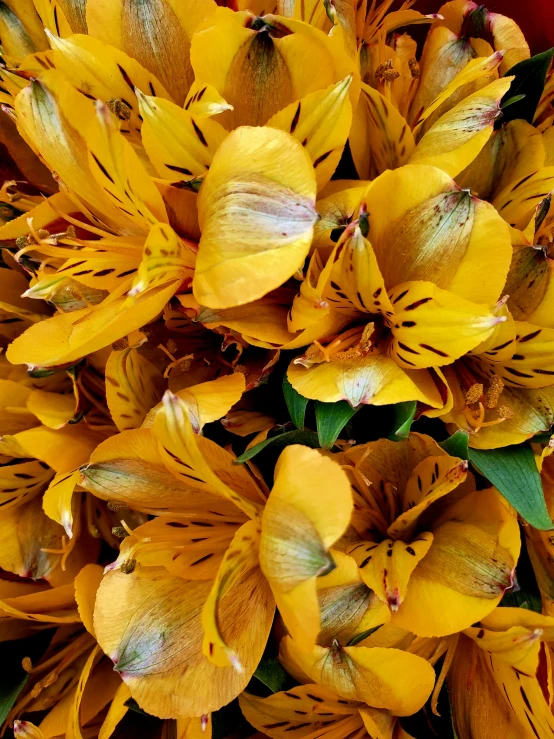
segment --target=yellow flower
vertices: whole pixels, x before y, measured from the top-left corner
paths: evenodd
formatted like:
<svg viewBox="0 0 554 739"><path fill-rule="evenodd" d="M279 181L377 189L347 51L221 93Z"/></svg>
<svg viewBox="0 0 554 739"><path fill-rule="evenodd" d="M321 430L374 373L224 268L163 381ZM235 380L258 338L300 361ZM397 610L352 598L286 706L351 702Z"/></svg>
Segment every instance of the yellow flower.
<svg viewBox="0 0 554 739"><path fill-rule="evenodd" d="M506 317L506 321L500 324L485 343L477 347L464 358L445 370L445 376L453 395L453 408L443 419L470 433L469 445L479 448L494 448L522 442L539 432L548 430L554 419L554 365L551 358L554 345L554 325L552 318L551 256L549 252L553 230L553 222L549 211L550 201L547 197L543 206L539 205L530 226L532 246L522 234L515 235L512 259L505 286L506 300L499 304L498 313Z"/></svg>
<svg viewBox="0 0 554 739"><path fill-rule="evenodd" d="M78 739L83 737L82 726L95 726L102 736L109 737L128 709L124 702L130 697L128 689L101 653L95 640L92 622L92 612L97 587L102 576L102 568L97 565L88 565L75 577L75 582L49 589L39 584L0 581L0 632L2 640L31 635L36 625L57 629L43 656L34 663L28 657L23 660L23 667L29 673L27 682L8 716L6 724L17 718L13 723L15 736L19 739L47 739L61 734ZM32 713L35 718L37 711L44 714L38 726L19 717ZM106 715L103 709L110 705Z"/></svg>
<svg viewBox="0 0 554 739"><path fill-rule="evenodd" d="M411 434L408 440L397 442L382 440L356 446L348 451L333 456L347 473L354 489L355 511L346 552L357 561L363 582L390 608L393 625L409 630L420 636L443 636L463 629L491 612L514 581L514 569L519 555L520 541L517 519L494 489L474 491L465 461L448 456L430 437Z"/></svg>
<svg viewBox="0 0 554 739"><path fill-rule="evenodd" d="M551 736L554 729L554 717L549 702L549 686L551 679L551 643L554 635L554 619L524 609L498 608L473 628L465 630L460 638L448 676L449 693L451 697L454 726L460 739L490 735L491 727L509 739Z"/></svg>
<svg viewBox="0 0 554 739"><path fill-rule="evenodd" d="M295 445L284 450L277 465L273 489L264 508L266 488L242 467L233 466L233 456L204 437L194 434L185 402L167 393L151 427L126 431L100 445L83 471L85 487L98 496L158 515L123 539L119 558L106 575L99 590L95 618L97 637L142 708L161 717L201 716L229 702L245 688L266 646L276 602L290 631L314 641L320 628L316 578L335 566L328 550L348 526L352 506L349 482L339 467L316 451Z"/></svg>
<svg viewBox="0 0 554 739"><path fill-rule="evenodd" d="M316 328L325 315L340 316L349 327L345 333L331 336L322 332L306 353L292 361L287 376L300 395L327 402L346 400L354 407L363 403L384 404L417 399L434 414L448 405L441 368L454 362L491 336L497 325L507 320L494 310L505 281L511 250L508 230L491 206L457 187L445 173L432 167L409 166L381 175L362 194L356 189L357 204L336 245L332 244L333 229L318 233L318 246L289 317L289 329ZM330 201L323 207L332 209Z"/></svg>

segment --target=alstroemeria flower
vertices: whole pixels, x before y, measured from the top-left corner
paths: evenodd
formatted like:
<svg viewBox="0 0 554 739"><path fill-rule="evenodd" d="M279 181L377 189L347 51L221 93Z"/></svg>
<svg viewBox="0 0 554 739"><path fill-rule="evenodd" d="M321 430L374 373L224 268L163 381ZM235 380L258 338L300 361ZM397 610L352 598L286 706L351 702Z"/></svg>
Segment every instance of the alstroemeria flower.
<svg viewBox="0 0 554 739"><path fill-rule="evenodd" d="M373 737L394 737L398 739L412 739L410 735L402 729L397 717L414 713L422 707L432 690L434 679L433 669L424 659L398 649L355 647L341 647L337 645L328 650L320 649L319 660L300 678L303 684L263 699L244 692L239 698L240 706L247 720L264 735L277 739L288 739L291 731L304 739L315 739L320 736L355 737L359 739L369 739ZM306 667L311 659L298 652L302 667ZM286 661L287 669L292 666Z"/></svg>
<svg viewBox="0 0 554 739"><path fill-rule="evenodd" d="M554 232L554 222L549 211L550 203L548 198L536 210L536 214L528 229L530 244L522 233L514 232L515 245L505 288L507 299L505 305L500 305L499 310L508 320L499 325L487 341L445 370L445 376L453 395L453 407L443 420L470 432L470 445L479 448L494 448L522 442L539 432L549 430L554 420L554 344L553 295L551 243Z"/></svg>
<svg viewBox="0 0 554 739"><path fill-rule="evenodd" d="M111 664L102 654L96 641L92 621L96 591L102 576L102 568L97 565L87 565L76 575L75 581L55 588L45 588L43 584L0 581L0 635L2 640L32 635L37 626L56 629L45 653L35 662L28 657L24 661L24 669L29 673L27 681L5 721L8 725L14 718L14 731L17 738L47 739L62 735L79 739L94 729L102 735L109 737L128 709L125 703L130 696L128 688L111 668ZM25 719L30 715L36 721L37 711L43 714L37 726Z"/></svg>
<svg viewBox="0 0 554 739"><path fill-rule="evenodd" d="M478 197L488 200L511 227L525 231L531 241L534 234L534 216L537 207L554 188L554 155L547 135L542 133L524 120L514 120L496 130L473 162L455 178L461 187L470 188Z"/></svg>
<svg viewBox="0 0 554 739"><path fill-rule="evenodd" d="M500 115L500 101L511 85L512 76L498 79L498 68L503 58L502 51L469 61L454 78L436 91L436 95L419 105L416 91L419 83L425 89L415 57L416 43L411 50L407 36L399 36L396 50L381 44L374 46L371 61L374 68L368 71L354 115L349 141L356 170L361 179L372 179L387 169L393 169L406 164L427 164L439 167L452 176L456 176L474 160L493 133L494 122Z"/></svg>
<svg viewBox="0 0 554 739"><path fill-rule="evenodd" d="M352 507L350 484L339 466L316 451L298 446L286 448L277 465L274 485L266 503L266 488L241 466L233 465L233 456L213 442L194 433L186 403L167 393L162 408L157 412L152 427L126 431L99 446L84 471L84 486L94 494L158 516L125 537L119 558L104 578L96 601L95 626L100 644L113 661L138 703L148 712L164 717L202 716L224 705L244 689L263 654L277 603L290 632L315 641L320 625L316 578L335 566L328 549L347 529Z"/></svg>
<svg viewBox="0 0 554 739"><path fill-rule="evenodd" d="M352 525L357 535L349 537L346 551L357 561L363 581L391 610L392 623L421 636L443 636L467 627L492 611L507 590L513 585L514 569L519 555L520 539L517 518L494 489L474 491L467 477L467 462L449 456L429 437L411 433L409 439L399 442L382 440L361 445L333 456L348 474L356 497Z"/></svg>
<svg viewBox="0 0 554 739"><path fill-rule="evenodd" d="M291 332L316 324L326 315L343 315L350 326L344 333L329 337L322 334L306 353L292 361L288 373L289 381L302 396L327 402L346 400L353 406L416 400L432 409L442 409L448 401L440 392L444 382L440 370L488 339L506 317L493 312L504 285L511 251L508 229L492 207L458 188L445 173L435 168L414 165L380 175L359 198L358 217L342 228L342 235L328 259L316 251L288 318Z"/></svg>
<svg viewBox="0 0 554 739"><path fill-rule="evenodd" d="M479 623L462 633L447 677L455 730L460 739L501 735L510 739L546 739L554 734L554 716L551 708L552 686L551 645L554 635L554 619L525 609L499 607Z"/></svg>

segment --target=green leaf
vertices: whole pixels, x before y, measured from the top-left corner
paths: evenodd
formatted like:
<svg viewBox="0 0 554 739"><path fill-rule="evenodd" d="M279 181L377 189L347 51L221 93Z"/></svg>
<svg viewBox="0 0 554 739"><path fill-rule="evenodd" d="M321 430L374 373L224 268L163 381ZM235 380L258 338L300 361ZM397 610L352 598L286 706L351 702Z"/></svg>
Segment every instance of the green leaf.
<svg viewBox="0 0 554 739"><path fill-rule="evenodd" d="M504 76L516 76L501 102L503 114L499 122L503 124L515 119L523 119L532 124L539 101L542 95L549 66L554 53L553 48L515 64ZM517 102L513 102L513 98L523 95ZM506 103L512 101L508 108L504 110Z"/></svg>
<svg viewBox="0 0 554 739"><path fill-rule="evenodd" d="M254 674L255 677L274 693L278 692L284 688L287 680L287 674L279 662L276 656L263 656Z"/></svg>
<svg viewBox="0 0 554 739"><path fill-rule="evenodd" d="M524 94L520 94L509 98L502 102L500 107L503 110L513 104L522 100L526 97Z"/></svg>
<svg viewBox="0 0 554 739"><path fill-rule="evenodd" d="M302 430L293 430L295 431L286 432L263 441L248 450L234 460L233 464L242 464L254 457L266 448L270 446L273 448L280 449L292 444L299 444L313 448L319 448L320 445L318 436L315 432Z"/></svg>
<svg viewBox="0 0 554 739"><path fill-rule="evenodd" d="M289 414L292 421L297 428L302 429L304 428L306 408L309 401L309 399L299 394L292 386L285 375L283 379L283 393Z"/></svg>
<svg viewBox="0 0 554 739"><path fill-rule="evenodd" d="M546 505L540 476L536 466L533 453L530 447L526 445L519 445L490 450L469 449L469 460L474 466L508 501L527 522L536 528L542 530L551 530L553 526Z"/></svg>
<svg viewBox="0 0 554 739"><path fill-rule="evenodd" d="M358 634L351 638L347 645L348 646L355 646L362 641L368 637L378 629L381 628L381 624L377 626L362 632Z"/></svg>
<svg viewBox="0 0 554 739"><path fill-rule="evenodd" d="M451 456L467 460L469 452L468 445L469 435L466 431L459 429L454 434L444 441L439 443L439 446Z"/></svg>
<svg viewBox="0 0 554 739"><path fill-rule="evenodd" d="M394 430L389 437L392 440L396 441L406 439L409 435L412 424L415 416L417 404L416 401L408 401L398 403L393 406L395 416L393 426Z"/></svg>
<svg viewBox="0 0 554 739"><path fill-rule="evenodd" d="M331 448L344 427L357 411L345 401L340 401L332 403L328 403L317 401L315 403L315 410L317 430L321 447L327 449Z"/></svg>
<svg viewBox="0 0 554 739"><path fill-rule="evenodd" d="M0 725L3 724L25 686L30 675L22 668L22 661L24 657L29 657L34 665L46 650L55 630L49 630L28 638L0 643L0 664L2 668L0 672Z"/></svg>

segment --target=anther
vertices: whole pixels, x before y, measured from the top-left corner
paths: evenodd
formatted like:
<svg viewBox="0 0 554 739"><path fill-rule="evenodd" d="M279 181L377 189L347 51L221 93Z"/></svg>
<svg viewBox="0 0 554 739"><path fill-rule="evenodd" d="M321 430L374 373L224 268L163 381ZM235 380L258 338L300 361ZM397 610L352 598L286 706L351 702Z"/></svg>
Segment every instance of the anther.
<svg viewBox="0 0 554 739"><path fill-rule="evenodd" d="M137 563L136 559L131 559L123 562L120 567L121 572L125 574L130 574L134 572Z"/></svg>
<svg viewBox="0 0 554 739"><path fill-rule="evenodd" d="M467 405L471 405L477 403L483 395L484 388L482 383L474 383L469 389L466 394L465 401Z"/></svg>
<svg viewBox="0 0 554 739"><path fill-rule="evenodd" d="M413 79L418 79L420 76L420 66L415 57L411 57L408 62L408 65Z"/></svg>
<svg viewBox="0 0 554 739"><path fill-rule="evenodd" d="M491 378L489 387L485 396L485 404L486 408L491 409L495 408L498 402L500 396L504 388L504 384L500 377L495 375Z"/></svg>
<svg viewBox="0 0 554 739"><path fill-rule="evenodd" d="M108 501L107 506L109 510L115 512L127 509L127 504L120 501Z"/></svg>
<svg viewBox="0 0 554 739"><path fill-rule="evenodd" d="M122 120L128 121L131 116L131 107L120 98L113 98L107 101L107 106L116 116Z"/></svg>
<svg viewBox="0 0 554 739"><path fill-rule="evenodd" d="M400 77L400 73L393 69L392 59L387 60L389 61L379 64L375 71L375 78L381 81L391 82Z"/></svg>
<svg viewBox="0 0 554 739"><path fill-rule="evenodd" d="M114 526L116 527L112 527L111 532L115 537L120 538L124 538L129 535L123 526Z"/></svg>
<svg viewBox="0 0 554 739"><path fill-rule="evenodd" d="M21 663L22 667L25 672L30 673L32 670L32 663L31 659L27 656L23 658Z"/></svg>

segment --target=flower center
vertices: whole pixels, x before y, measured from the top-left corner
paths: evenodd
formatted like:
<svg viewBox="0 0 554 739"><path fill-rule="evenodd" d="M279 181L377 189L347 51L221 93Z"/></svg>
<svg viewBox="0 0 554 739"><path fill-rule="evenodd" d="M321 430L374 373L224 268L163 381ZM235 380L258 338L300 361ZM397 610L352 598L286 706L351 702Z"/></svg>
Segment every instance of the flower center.
<svg viewBox="0 0 554 739"><path fill-rule="evenodd" d="M483 383L476 383L472 384L466 394L465 401L465 405L463 410L464 416L473 431L477 432L482 428L496 425L512 417L514 412L506 405L498 405L499 400L504 388L504 384L500 377L493 375L490 381L488 389L485 392ZM486 420L487 411L494 410L498 417Z"/></svg>

